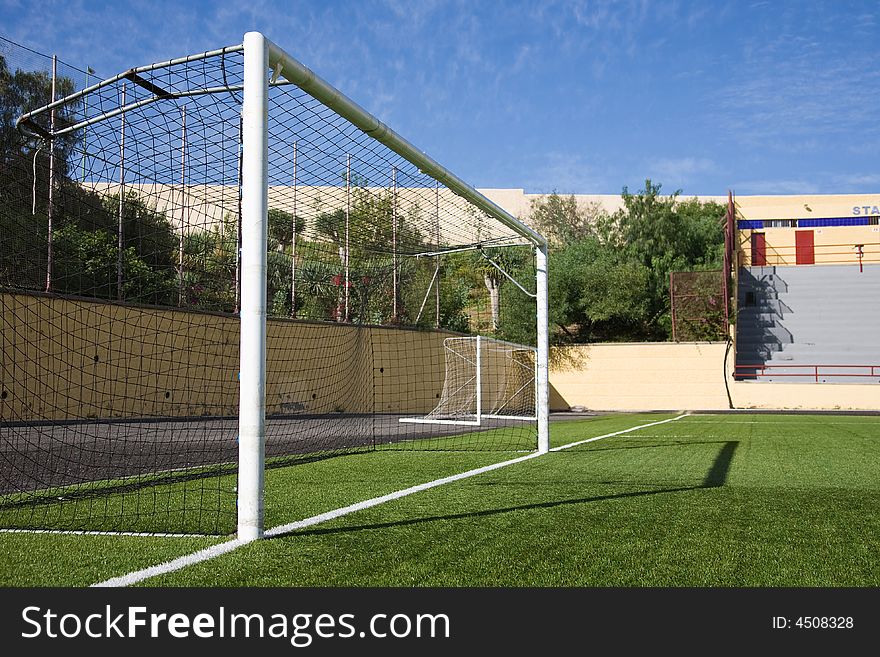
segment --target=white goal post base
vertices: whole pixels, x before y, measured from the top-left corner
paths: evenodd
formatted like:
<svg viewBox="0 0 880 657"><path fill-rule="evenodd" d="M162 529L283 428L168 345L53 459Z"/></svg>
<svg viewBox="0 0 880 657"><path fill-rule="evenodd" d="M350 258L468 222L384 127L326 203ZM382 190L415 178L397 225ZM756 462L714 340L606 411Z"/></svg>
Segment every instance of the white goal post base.
<svg viewBox="0 0 880 657"><path fill-rule="evenodd" d="M482 415L480 419L466 420L433 419L425 417L409 417L399 418L398 422L405 423L437 424L475 426L481 426L483 419L493 419L517 421L532 422L537 421L537 416L514 416L489 414L490 415Z"/></svg>

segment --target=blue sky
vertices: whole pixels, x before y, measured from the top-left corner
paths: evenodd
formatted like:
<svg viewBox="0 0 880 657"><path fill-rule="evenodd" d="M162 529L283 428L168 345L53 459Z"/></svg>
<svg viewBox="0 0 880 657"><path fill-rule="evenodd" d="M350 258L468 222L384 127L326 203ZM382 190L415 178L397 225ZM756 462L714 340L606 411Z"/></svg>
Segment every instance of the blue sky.
<svg viewBox="0 0 880 657"><path fill-rule="evenodd" d="M526 192L619 193L624 185L637 190L649 176L668 193L681 188L686 195L737 194L870 193L880 192L880 59L876 51L880 3L833 1L741 1L411 0L213 0L147 0L104 2L80 0L0 0L0 35L83 68L90 66L107 78L127 68L238 43L246 31L257 29L474 186L525 188Z"/></svg>

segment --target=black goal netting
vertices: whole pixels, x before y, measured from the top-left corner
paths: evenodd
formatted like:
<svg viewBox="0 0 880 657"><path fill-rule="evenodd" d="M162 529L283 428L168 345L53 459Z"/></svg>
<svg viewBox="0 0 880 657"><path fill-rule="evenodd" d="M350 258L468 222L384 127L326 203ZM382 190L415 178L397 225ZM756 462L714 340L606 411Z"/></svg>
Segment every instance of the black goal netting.
<svg viewBox="0 0 880 657"><path fill-rule="evenodd" d="M188 533L229 533L235 528L239 379L243 54L239 46L136 69L106 80L64 67L52 73L49 58L18 61L7 43L0 69L3 106L0 163L0 345L0 527ZM515 299L520 309L527 295L499 273L500 267L534 286L533 250L521 237L297 87L269 71L267 297L266 462L269 469L336 454L380 449L535 450L534 334L504 324L500 306ZM459 340L469 356L450 355L450 339ZM472 336L484 335L478 363Z"/></svg>

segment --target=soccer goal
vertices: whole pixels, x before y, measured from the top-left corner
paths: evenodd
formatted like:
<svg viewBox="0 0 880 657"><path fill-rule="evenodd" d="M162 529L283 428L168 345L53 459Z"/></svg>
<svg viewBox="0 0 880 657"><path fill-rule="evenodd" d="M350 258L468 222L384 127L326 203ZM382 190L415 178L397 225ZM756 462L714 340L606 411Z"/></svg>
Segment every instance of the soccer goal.
<svg viewBox="0 0 880 657"><path fill-rule="evenodd" d="M64 82L65 96L18 118L15 147L0 160L2 358L0 377L0 527L68 530L232 534L248 541L263 535L265 478L275 469L330 456L382 449L548 450L547 243L541 235L495 204L259 33L248 33L241 44L131 69L75 91Z"/></svg>
<svg viewBox="0 0 880 657"><path fill-rule="evenodd" d="M398 420L403 423L441 424L482 426L489 420L536 421L536 349L534 348L480 336L448 338L444 339L445 373L440 400L436 407L423 417L403 417Z"/></svg>

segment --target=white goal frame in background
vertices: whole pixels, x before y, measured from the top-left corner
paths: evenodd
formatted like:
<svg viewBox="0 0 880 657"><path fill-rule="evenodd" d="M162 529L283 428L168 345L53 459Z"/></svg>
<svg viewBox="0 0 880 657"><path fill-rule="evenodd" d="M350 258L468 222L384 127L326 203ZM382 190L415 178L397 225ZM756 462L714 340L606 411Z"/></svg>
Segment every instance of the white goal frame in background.
<svg viewBox="0 0 880 657"><path fill-rule="evenodd" d="M534 247L536 268L537 342L535 365L536 411L539 453L549 452L549 428L547 242L545 238L498 206L399 135L259 33L250 31L243 37L244 77L242 124L241 319L238 512L238 537L242 542L262 538L264 529L264 500L266 359L268 192L268 91L271 78L283 77L367 134L416 166L502 224L514 231Z"/></svg>
<svg viewBox="0 0 880 657"><path fill-rule="evenodd" d="M537 348L479 336L453 337L444 339L445 364L444 383L439 402L434 409L425 416L399 418L400 423L413 423L447 425L482 426L484 420L537 421ZM531 389L530 401L532 413L528 415L502 412L527 388ZM484 399L487 388L486 383L495 384L494 403L485 409ZM528 370L512 354L527 352L532 355ZM510 387L507 376L518 372L527 376L523 383L514 382L515 389ZM495 351L495 357L487 361L486 355ZM503 378L499 396L498 384L497 378ZM473 354L469 353L472 345Z"/></svg>

